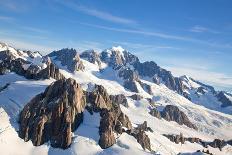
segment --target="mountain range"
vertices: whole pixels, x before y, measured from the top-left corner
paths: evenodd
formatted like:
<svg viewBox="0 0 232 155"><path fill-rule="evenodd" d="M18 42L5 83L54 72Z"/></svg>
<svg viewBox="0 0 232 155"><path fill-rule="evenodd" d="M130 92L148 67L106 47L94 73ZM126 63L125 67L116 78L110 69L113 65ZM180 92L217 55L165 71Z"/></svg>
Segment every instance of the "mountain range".
<svg viewBox="0 0 232 155"><path fill-rule="evenodd" d="M5 154L162 154L166 155L179 154L232 154L232 138L231 134L232 124L232 95L228 92L215 90L213 86L208 85L187 76L176 77L169 71L162 68L152 61L141 62L138 57L119 46L110 48L102 51L88 50L81 52L66 48L52 52L44 56L37 52L19 50L4 43L0 43L0 153Z"/></svg>

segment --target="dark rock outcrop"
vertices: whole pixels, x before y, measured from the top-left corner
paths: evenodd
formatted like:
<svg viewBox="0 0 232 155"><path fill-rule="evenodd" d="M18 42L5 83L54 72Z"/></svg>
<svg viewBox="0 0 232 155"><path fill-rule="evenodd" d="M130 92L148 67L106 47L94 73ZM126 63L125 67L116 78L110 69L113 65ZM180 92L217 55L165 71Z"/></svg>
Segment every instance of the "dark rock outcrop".
<svg viewBox="0 0 232 155"><path fill-rule="evenodd" d="M7 89L10 84L11 83L6 83L4 86L0 86L0 92L5 91L3 90Z"/></svg>
<svg viewBox="0 0 232 155"><path fill-rule="evenodd" d="M109 111L112 107L113 106L112 101L106 90L103 86L99 85L95 85L95 87L93 91L91 92L86 92L86 98L87 96L86 100L88 104L89 103L92 105L88 106L95 112L99 112L103 109L108 109Z"/></svg>
<svg viewBox="0 0 232 155"><path fill-rule="evenodd" d="M138 93L140 91L138 89L135 81L124 81L124 84L123 84L125 88L126 88L131 91L134 92Z"/></svg>
<svg viewBox="0 0 232 155"><path fill-rule="evenodd" d="M100 122L99 133L100 137L99 141L99 145L104 149L109 147L116 143L116 139L113 134L114 132L120 134L124 132L123 127L127 129L127 130L131 130L132 126L130 121L128 117L121 111L120 104L128 104L124 95L109 95L104 87L99 85L95 85L95 89L91 92L86 92L86 99L88 104L87 108L88 107L89 111L96 112L100 112L101 119Z"/></svg>
<svg viewBox="0 0 232 155"><path fill-rule="evenodd" d="M227 145L231 145L231 144L223 140L217 139L215 139L215 140L211 142L203 141L202 139L195 137L187 137L187 138L182 135L184 134L176 135L168 135L164 134L163 136L167 137L170 141L175 142L177 144L181 143L184 144L186 140L187 141L188 141L192 143L197 143L203 146L204 147L210 146L214 148L218 148L221 151L223 147Z"/></svg>
<svg viewBox="0 0 232 155"><path fill-rule="evenodd" d="M220 91L216 96L219 102L220 100L221 104L222 102L221 107L225 107L232 106L232 102L225 94L225 92Z"/></svg>
<svg viewBox="0 0 232 155"><path fill-rule="evenodd" d="M34 80L42 79L46 79L53 78L57 80L62 79L64 79L64 76L60 73L58 68L52 63L49 57L45 57L43 58L43 62L46 66L46 68L42 68L36 65L32 64L32 63L21 58L16 58L16 59L10 54L8 54L12 52L8 52L5 56L3 60L1 57L0 70L0 74L4 74L7 72L14 72L19 75L23 76L28 79L36 79ZM30 66L27 68L23 67L26 65Z"/></svg>
<svg viewBox="0 0 232 155"><path fill-rule="evenodd" d="M171 105L167 105L163 110L161 113L161 117L168 121L174 121L181 125L183 125L183 124L189 127L197 130L197 127L195 125L191 123L185 113L179 110L180 109L176 106Z"/></svg>
<svg viewBox="0 0 232 155"><path fill-rule="evenodd" d="M53 51L52 53L48 54L48 56L54 58L54 60L56 60L60 61L63 66L67 66L67 69L72 72L81 70L82 72L85 68L82 61L80 59L79 55L76 50L71 48L71 49L66 48L66 49L59 50L57 51Z"/></svg>
<svg viewBox="0 0 232 155"><path fill-rule="evenodd" d="M157 108L152 108L149 113L153 116L158 118L160 118L158 119L163 118L168 121L174 121L181 125L185 125L190 128L192 128L196 130L197 130L197 127L193 124L192 124L185 113L180 110L179 109L177 106L171 105L167 105L161 112L156 109Z"/></svg>
<svg viewBox="0 0 232 155"><path fill-rule="evenodd" d="M147 149L150 151L151 151L150 138L146 135L145 131L148 131L153 132L150 127L147 127L147 123L145 120L145 122L139 125L135 128L131 130L130 134L136 138L138 143L141 145L144 150Z"/></svg>
<svg viewBox="0 0 232 155"><path fill-rule="evenodd" d="M24 108L20 115L19 124L20 122L19 136L26 141L32 140L33 145L37 146L49 141L51 142L51 146L55 147L66 148L70 146L71 142L72 131L73 131L79 126L83 119L83 115L82 113L85 107L86 102L85 97L81 88L79 84L75 80L69 79L63 79L55 82L51 85L42 93L33 98Z"/></svg>
<svg viewBox="0 0 232 155"><path fill-rule="evenodd" d="M215 148L219 148L219 150L223 150L221 149L227 144L226 141L218 139L213 140L215 141L209 143L208 145L210 145L210 146Z"/></svg>
<svg viewBox="0 0 232 155"><path fill-rule="evenodd" d="M140 76L148 77L152 78L154 83L159 84L162 82L163 83L169 88L172 90L176 91L180 94L184 93L183 92L183 87L182 83L180 79L175 77L168 71L158 66L155 62L151 61L149 62L147 61L143 63L138 62L133 65L138 72Z"/></svg>
<svg viewBox="0 0 232 155"><path fill-rule="evenodd" d="M101 67L101 62L100 55L96 52L93 50L88 50L83 52L80 54L81 59L82 58L85 59L90 62L95 64L96 62L98 65L100 69Z"/></svg>
<svg viewBox="0 0 232 155"><path fill-rule="evenodd" d="M155 108L154 108L150 110L150 114L153 116L158 118L161 119L161 115L159 111Z"/></svg>
<svg viewBox="0 0 232 155"><path fill-rule="evenodd" d="M100 137L99 144L101 147L102 148L107 148L115 144L116 140L114 136L113 132L115 132L119 134L122 134L123 130L123 127L127 128L127 130L131 130L132 128L131 122L130 121L128 117L124 114L122 112L119 105L113 105L113 107L109 110L105 109L101 110L100 115L101 115L101 119L100 123L99 132Z"/></svg>
<svg viewBox="0 0 232 155"><path fill-rule="evenodd" d="M128 96L134 100L141 100L143 97L141 95L137 94L132 94L134 95Z"/></svg>
<svg viewBox="0 0 232 155"><path fill-rule="evenodd" d="M128 103L126 98L125 95L121 94L117 95L110 95L110 100L111 98L112 102L123 105L123 106L128 107Z"/></svg>

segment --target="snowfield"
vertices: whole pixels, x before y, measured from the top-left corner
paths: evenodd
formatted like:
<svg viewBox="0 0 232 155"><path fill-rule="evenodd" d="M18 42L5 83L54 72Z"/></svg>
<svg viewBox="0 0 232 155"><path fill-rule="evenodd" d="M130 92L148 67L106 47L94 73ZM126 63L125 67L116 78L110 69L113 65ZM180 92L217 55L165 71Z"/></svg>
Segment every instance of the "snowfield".
<svg viewBox="0 0 232 155"><path fill-rule="evenodd" d="M66 150L58 149L50 147L49 143L37 147L33 146L31 141L25 142L19 138L17 132L18 128L17 119L19 113L25 105L36 95L44 91L46 87L54 81L54 79L40 80L29 80L14 73L9 73L4 75L0 75L0 87L4 86L8 83L8 87L0 92L0 155L7 155L70 155L116 155L120 154L125 155L145 155L151 154L174 155L179 153L186 154L191 154L199 150L207 149L197 143L186 142L183 144L175 144L161 134L178 134L183 133L184 137L197 137L207 141L212 141L216 138L227 140L232 140L232 115L220 112L206 108L211 105L199 105L192 102L163 85L157 85L143 78L142 82L151 85L152 91L152 96L139 87L139 93L144 99L136 101L127 96L135 94L123 87L123 80L118 77L116 71L104 64L103 71L99 69L99 66L82 59L83 63L85 67L85 71L77 71L74 73L69 72L65 66L61 66L60 62L56 62L56 65L59 66L61 73L67 78L71 77L81 84L84 90L91 90L94 84L103 85L109 94L124 94L127 98L129 108L120 105L122 110L129 118L133 126L147 121L148 125L155 132L146 132L151 141L151 147L154 152L150 152L142 148L137 142L135 138L125 133L121 135L116 135L117 141L115 145L107 149L103 149L98 145L99 135L98 131L99 127L100 117L99 113L94 113L92 116L88 111L84 111L84 121L73 134L73 141L71 147ZM155 102L158 109L162 109L165 105L175 105L187 115L191 122L198 127L198 131L191 129L184 125L180 125L175 122L169 122L163 119L159 119L154 117L149 114L149 110L151 106L145 98L150 98ZM221 152L218 148L207 147L209 151L216 155L232 155L232 146L226 145ZM40 60L30 60L34 63L40 63ZM192 86L197 87L197 83L191 83ZM122 51L121 46L116 49Z"/></svg>

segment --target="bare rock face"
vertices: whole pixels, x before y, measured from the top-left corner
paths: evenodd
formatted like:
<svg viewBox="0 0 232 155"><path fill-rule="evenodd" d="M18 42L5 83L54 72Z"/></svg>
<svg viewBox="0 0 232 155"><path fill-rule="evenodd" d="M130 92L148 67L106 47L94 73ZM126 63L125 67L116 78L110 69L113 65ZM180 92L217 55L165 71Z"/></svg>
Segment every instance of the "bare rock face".
<svg viewBox="0 0 232 155"><path fill-rule="evenodd" d="M135 81L126 81L128 80L124 81L124 84L123 84L125 88L126 88L131 91L134 92L138 93L139 92Z"/></svg>
<svg viewBox="0 0 232 155"><path fill-rule="evenodd" d="M146 135L144 131L140 131L135 137L136 137L137 141L142 147L144 150L147 149L150 151L151 151L150 140L148 136Z"/></svg>
<svg viewBox="0 0 232 155"><path fill-rule="evenodd" d="M177 144L181 143L184 144L186 140L187 141L188 141L192 143L197 143L207 148L208 145L214 148L219 148L217 149L222 150L222 148L228 144L229 145L231 145L228 140L226 143L226 141L219 139L215 139L215 140L211 142L203 141L202 139L195 137L187 137L187 138L182 135L184 134L176 135L168 135L164 134L163 136L167 137L170 141L175 142Z"/></svg>
<svg viewBox="0 0 232 155"><path fill-rule="evenodd" d="M142 87L148 94L152 95L153 94L151 86L147 84L140 81L139 82Z"/></svg>
<svg viewBox="0 0 232 155"><path fill-rule="evenodd" d="M37 80L40 79L44 79L53 78L57 80L62 79L64 79L64 76L60 73L58 68L52 63L49 57L47 57L43 58L44 64L46 64L46 68L42 68L36 65L34 65L27 61L21 58L17 58L15 59L10 55L6 55L4 59L0 64L0 74L5 74L7 71L14 72L19 75L23 76L28 79L33 79ZM23 66L27 65L29 66L27 69Z"/></svg>
<svg viewBox="0 0 232 155"><path fill-rule="evenodd" d="M154 62L152 61L147 61L143 63L141 63L139 62L134 64L135 69L138 71L139 75L144 76L150 77L152 78L154 83L159 84L160 84L161 81L169 88L176 91L180 94L184 93L183 92L183 85L179 78L174 77L171 73L172 72L166 71L168 70L163 69Z"/></svg>
<svg viewBox="0 0 232 155"><path fill-rule="evenodd" d="M210 146L215 148L219 148L219 150L223 150L222 149L226 144L226 142L224 140L216 139L214 141L209 143Z"/></svg>
<svg viewBox="0 0 232 155"><path fill-rule="evenodd" d="M128 107L128 103L126 98L125 95L121 94L117 94L119 95L110 95L110 99L115 103L117 103L122 105L126 107Z"/></svg>
<svg viewBox="0 0 232 155"><path fill-rule="evenodd" d="M59 51L54 51L47 56L54 58L54 60L56 60L60 61L63 66L67 66L67 69L72 72L82 70L82 72L85 68L82 61L80 59L79 55L76 50L71 48L72 49L65 48L67 49L57 50Z"/></svg>
<svg viewBox="0 0 232 155"><path fill-rule="evenodd" d="M150 110L150 114L153 116L158 118L161 119L161 115L159 111L155 108L154 108Z"/></svg>
<svg viewBox="0 0 232 155"><path fill-rule="evenodd" d="M86 92L86 97L87 103L91 103L91 108L92 108L94 112L99 112L103 109L108 109L109 111L112 107L112 101L106 90L103 86L99 85L95 85L95 89L91 92Z"/></svg>
<svg viewBox="0 0 232 155"><path fill-rule="evenodd" d="M99 131L100 138L99 143L100 147L104 149L109 147L116 143L116 140L113 133L114 132L121 134L123 131L122 127L124 127L131 131L132 127L132 126L130 121L128 117L124 114L122 112L119 105L113 105L113 106L110 110L104 109L102 109L100 113L101 117Z"/></svg>
<svg viewBox="0 0 232 155"><path fill-rule="evenodd" d="M48 141L51 141L51 146L55 147L66 148L70 146L71 142L72 131L73 131L79 126L83 119L83 115L82 113L85 107L86 102L85 97L81 88L79 84L77 84L75 80L71 79L55 81L53 84L46 88L45 92L38 95L31 100L24 108L20 115L19 124L20 122L19 136L26 141L32 140L33 145L37 146L43 144Z"/></svg>
<svg viewBox="0 0 232 155"><path fill-rule="evenodd" d="M128 96L134 100L141 100L143 97L141 95L137 94L132 94L134 95Z"/></svg>
<svg viewBox="0 0 232 155"><path fill-rule="evenodd" d="M88 51L84 51L84 52L80 54L80 57L89 61L90 62L95 64L96 62L98 65L100 69L101 67L101 62L100 55L96 52L93 50L86 50Z"/></svg>
<svg viewBox="0 0 232 155"><path fill-rule="evenodd" d="M150 151L151 151L150 138L146 135L145 131L149 131L153 132L150 127L147 127L147 123L145 120L145 122L137 126L136 128L132 129L130 134L136 138L138 143L141 145L144 150L147 149Z"/></svg>
<svg viewBox="0 0 232 155"><path fill-rule="evenodd" d="M222 104L221 107L225 107L232 106L232 101L224 94L226 93L221 91L215 96L218 98L218 102L219 100ZM230 95L231 97L231 94L227 94Z"/></svg>
<svg viewBox="0 0 232 155"><path fill-rule="evenodd" d="M115 140L114 134L112 128L108 128L110 129L106 131L102 133L101 133L99 141L99 146L100 144L101 148L105 149L109 147L110 147L116 143L116 138Z"/></svg>
<svg viewBox="0 0 232 155"><path fill-rule="evenodd" d="M179 110L180 109L176 106L171 105L167 105L161 113L162 118L163 118L168 121L174 121L181 125L183 125L183 124L189 127L197 130L197 127L189 121L189 120L185 113Z"/></svg>

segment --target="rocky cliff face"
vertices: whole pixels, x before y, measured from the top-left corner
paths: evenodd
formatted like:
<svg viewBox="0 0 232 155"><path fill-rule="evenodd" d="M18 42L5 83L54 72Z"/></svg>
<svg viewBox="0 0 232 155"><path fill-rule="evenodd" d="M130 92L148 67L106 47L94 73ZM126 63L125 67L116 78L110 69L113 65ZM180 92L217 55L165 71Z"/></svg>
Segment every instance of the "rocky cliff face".
<svg viewBox="0 0 232 155"><path fill-rule="evenodd" d="M88 50L83 52L80 54L80 56L81 58L86 60L90 62L95 64L96 62L98 65L100 69L101 67L101 61L99 53L98 53L93 50Z"/></svg>
<svg viewBox="0 0 232 155"><path fill-rule="evenodd" d="M70 79L64 80L59 80L55 82L46 89L45 92L38 95L31 100L24 108L20 115L19 124L20 122L19 136L26 141L32 140L33 145L37 146L49 141L51 142L51 146L56 147L65 148L69 147L71 143L72 133L75 129L79 126L83 119L83 115L82 113L85 107L86 102L85 97L81 88L80 85L75 82L75 80Z"/></svg>
<svg viewBox="0 0 232 155"><path fill-rule="evenodd" d="M99 145L103 148L107 148L111 146L116 143L116 139L114 135L114 133L116 133L120 134L126 131L123 131L123 127L127 128L127 130L131 130L132 126L130 121L128 117L121 111L120 104L125 104L126 100L125 96L119 95L113 96L109 96L107 93L105 88L101 86L97 85L96 85L94 90L91 92L87 92L87 101L88 105L87 106L89 111L96 112L100 112L101 120L100 119L99 136L100 134ZM121 100L117 100L115 99L120 99Z"/></svg>
<svg viewBox="0 0 232 155"><path fill-rule="evenodd" d="M181 111L179 109L177 106L169 105L167 105L163 110L161 113L162 118L163 118L168 121L174 121L181 125L183 124L191 128L196 129L197 129L197 127L189 121L188 117Z"/></svg>
<svg viewBox="0 0 232 155"><path fill-rule="evenodd" d="M151 109L150 112L151 115L160 119L161 118L163 118L168 121L174 121L181 125L183 125L183 124L189 127L189 128L193 128L193 129L197 130L197 127L193 124L192 124L185 113L180 110L179 109L177 106L171 105L167 105L161 112L159 111L155 108Z"/></svg>
<svg viewBox="0 0 232 155"><path fill-rule="evenodd" d="M67 69L72 72L82 70L82 72L85 68L82 61L80 59L79 55L75 49L69 49L67 48L65 49L60 50L56 51L51 52L53 53L48 54L48 56L53 58L53 59L61 62L61 65L66 66L67 66Z"/></svg>

